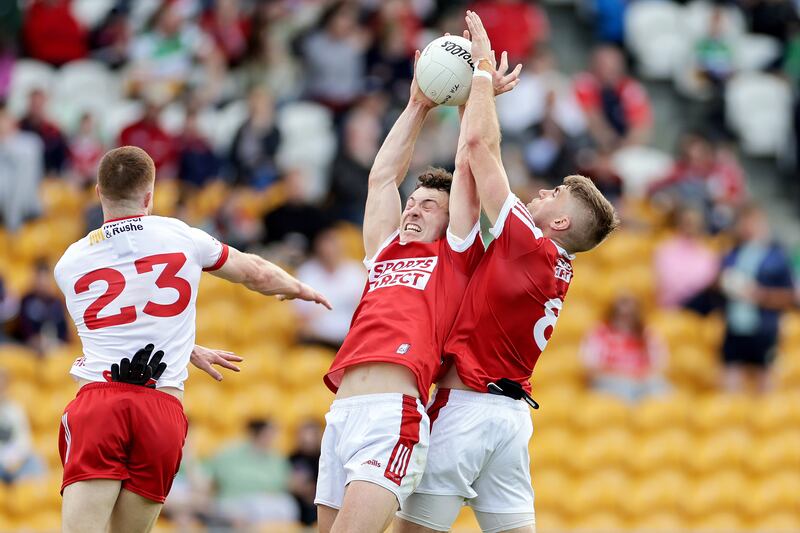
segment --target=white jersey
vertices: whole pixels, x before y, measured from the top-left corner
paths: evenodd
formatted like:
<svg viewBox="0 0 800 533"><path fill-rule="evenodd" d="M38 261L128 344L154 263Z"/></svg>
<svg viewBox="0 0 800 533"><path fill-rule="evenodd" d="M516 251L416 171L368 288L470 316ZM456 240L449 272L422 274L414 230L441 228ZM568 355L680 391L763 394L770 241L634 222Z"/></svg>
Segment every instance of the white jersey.
<svg viewBox="0 0 800 533"><path fill-rule="evenodd" d="M132 355L149 343L153 343L156 350L163 350L166 369L158 381L157 387L176 387L182 389L195 339L196 298L201 272L219 269L228 258L228 247L201 230L191 227L176 219L154 216L138 216L111 220L70 246L55 266L55 278L65 297L68 310L75 324L83 346L83 356L76 360L70 372L73 376L93 381L105 381L112 364Z"/></svg>

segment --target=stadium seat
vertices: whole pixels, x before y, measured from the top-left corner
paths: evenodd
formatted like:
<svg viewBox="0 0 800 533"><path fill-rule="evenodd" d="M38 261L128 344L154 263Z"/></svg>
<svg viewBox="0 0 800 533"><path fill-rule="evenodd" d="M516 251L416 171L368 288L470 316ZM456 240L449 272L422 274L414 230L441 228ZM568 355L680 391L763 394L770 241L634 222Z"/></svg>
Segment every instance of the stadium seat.
<svg viewBox="0 0 800 533"><path fill-rule="evenodd" d="M49 91L52 87L56 72L52 66L36 60L24 59L15 60L11 78L7 103L9 109L16 117L26 113L29 93L35 89L42 89Z"/></svg>
<svg viewBox="0 0 800 533"><path fill-rule="evenodd" d="M661 467L670 467L680 470L684 469L687 459L686 450L692 449L695 444L695 439L685 428L669 428L657 433L653 433L648 437L641 439L639 445L630 450L626 458L626 463L629 468L640 475L645 475L650 472Z"/></svg>
<svg viewBox="0 0 800 533"><path fill-rule="evenodd" d="M83 27L90 30L96 28L105 18L109 13L115 4L114 0L71 0L70 9L73 15Z"/></svg>
<svg viewBox="0 0 800 533"><path fill-rule="evenodd" d="M607 429L626 425L630 422L631 416L630 408L620 400L613 396L601 394L592 394L586 396L584 400L574 407L574 415L572 419L573 427L583 432L588 436L601 429Z"/></svg>
<svg viewBox="0 0 800 533"><path fill-rule="evenodd" d="M143 111L143 106L141 102L130 100L121 100L103 110L102 119L102 136L105 142L112 145L116 144L120 133L124 128L141 118Z"/></svg>
<svg viewBox="0 0 800 533"><path fill-rule="evenodd" d="M669 395L646 398L633 409L633 423L639 435L642 435L671 428L681 428L687 425L692 399L688 394L674 393Z"/></svg>
<svg viewBox="0 0 800 533"><path fill-rule="evenodd" d="M754 432L759 435L762 442L764 437L778 433L789 427L800 427L800 410L798 406L800 402L800 394L796 390L766 395L756 400L756 404L749 419L750 425Z"/></svg>
<svg viewBox="0 0 800 533"><path fill-rule="evenodd" d="M110 71L106 65L98 61L90 60L77 60L65 64L58 70L53 82L53 88L50 100L53 116L65 131L73 131L78 125L81 113L87 111L91 112L97 121L105 123L107 111L122 100L121 88L118 76Z"/></svg>
<svg viewBox="0 0 800 533"><path fill-rule="evenodd" d="M754 447L755 441L747 431L735 427L727 429L723 427L711 433L706 438L693 448L692 453L687 454L687 463L692 472L698 475L710 473L726 468L732 468L742 471Z"/></svg>
<svg viewBox="0 0 800 533"><path fill-rule="evenodd" d="M605 511L595 511L581 516L571 521L571 531L578 533L592 533L602 531L614 532L626 530L625 521L619 515Z"/></svg>
<svg viewBox="0 0 800 533"><path fill-rule="evenodd" d="M726 427L737 426L746 427L751 414L751 400L743 395L712 394L697 399L690 413L690 420L693 427L700 432L714 432Z"/></svg>
<svg viewBox="0 0 800 533"><path fill-rule="evenodd" d="M653 79L667 79L672 74L673 66L672 54L677 53L675 45L681 47L681 40L686 41L682 8L676 4L655 0L644 0L630 4L627 9L625 15L625 39L627 48L631 50L639 65L640 70L643 76ZM655 49L657 53L653 53L655 45L662 46L669 43L669 47Z"/></svg>
<svg viewBox="0 0 800 533"><path fill-rule="evenodd" d="M718 6L711 2L706 0L694 0L686 5L684 9L683 18L684 22L691 33L690 38L697 39L708 35L709 27L713 9ZM722 35L728 39L735 39L743 35L746 30L746 22L740 10L733 6L723 8Z"/></svg>
<svg viewBox="0 0 800 533"><path fill-rule="evenodd" d="M561 468L568 467L572 459L572 455L577 444L571 432L563 427L555 426L540 430L535 425L534 432L530 447L531 453L531 461L535 468Z"/></svg>
<svg viewBox="0 0 800 533"><path fill-rule="evenodd" d="M744 522L735 511L712 512L699 519L692 522L692 531L699 533L712 533L741 531L744 525Z"/></svg>
<svg viewBox="0 0 800 533"><path fill-rule="evenodd" d="M753 522L752 529L759 531L774 533L795 533L800 530L800 513L788 511L790 512L771 513L765 516L763 519Z"/></svg>
<svg viewBox="0 0 800 533"><path fill-rule="evenodd" d="M729 469L712 473L696 482L681 498L681 507L684 513L695 521L701 521L714 512L727 512L734 513L743 508L748 497L749 479L739 470ZM738 527L732 529L720 528L721 531L735 531Z"/></svg>
<svg viewBox="0 0 800 533"><path fill-rule="evenodd" d="M535 494L535 500L537 509L546 509L550 512L560 514L564 512L564 506L568 495L572 493L574 487L570 477L561 469L540 467L534 460L532 463L532 482Z"/></svg>
<svg viewBox="0 0 800 533"><path fill-rule="evenodd" d="M0 344L0 367L10 374L12 385L16 382L24 382L33 379L36 373L39 362L36 352L22 345L14 344Z"/></svg>
<svg viewBox="0 0 800 533"><path fill-rule="evenodd" d="M654 468L647 471L625 496L622 512L636 521L642 521L653 515L667 515L675 517L678 513L682 499L686 496L688 490L691 485L689 480L682 470L667 466L660 468L654 465Z"/></svg>
<svg viewBox="0 0 800 533"><path fill-rule="evenodd" d="M785 81L773 75L755 72L738 73L726 83L725 98L725 108L727 124L738 134L743 149L747 154L755 156L777 156L784 148L789 134L790 116L786 111L791 105L791 89Z"/></svg>
<svg viewBox="0 0 800 533"><path fill-rule="evenodd" d="M642 197L650 184L666 176L673 166L673 158L667 153L651 147L643 146L633 146L623 148L614 153L612 160L612 164L615 171L623 180L625 193L634 197ZM637 5L654 3L648 0L632 5L631 10ZM657 3L667 4L667 2L658 1Z"/></svg>
<svg viewBox="0 0 800 533"><path fill-rule="evenodd" d="M229 103L219 111L215 113L208 112L201 114L198 118L198 124L202 132L210 139L211 139L215 149L221 153L227 153L230 147L236 132L247 119L249 115L248 106L246 100L236 100Z"/></svg>
<svg viewBox="0 0 800 533"><path fill-rule="evenodd" d="M686 530L686 524L677 516L672 512L659 512L646 512L643 518L632 523L632 530L650 533L673 533Z"/></svg>
<svg viewBox="0 0 800 533"><path fill-rule="evenodd" d="M587 474L603 467L621 467L625 464L627 457L635 447L635 441L628 430L612 426L607 429L597 428L591 432L584 433L583 439L576 440L576 446L570 460L569 465L574 472Z"/></svg>
<svg viewBox="0 0 800 533"><path fill-rule="evenodd" d="M756 445L747 458L745 466L756 475L768 476L786 470L800 472L800 425L788 425L784 430L777 432L766 438L759 438Z"/></svg>
<svg viewBox="0 0 800 533"><path fill-rule="evenodd" d="M734 62L735 66L738 71L758 71L767 68L779 57L782 52L782 45L776 38L766 35L750 33L741 35L736 38L734 48Z"/></svg>

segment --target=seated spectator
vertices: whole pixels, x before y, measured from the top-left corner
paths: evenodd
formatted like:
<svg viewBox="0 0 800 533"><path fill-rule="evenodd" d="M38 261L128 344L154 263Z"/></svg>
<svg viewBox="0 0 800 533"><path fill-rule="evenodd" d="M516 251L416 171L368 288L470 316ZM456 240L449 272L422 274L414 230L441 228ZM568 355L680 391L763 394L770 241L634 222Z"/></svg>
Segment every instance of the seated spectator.
<svg viewBox="0 0 800 533"><path fill-rule="evenodd" d="M276 181L279 175L275 161L275 157L279 148L281 140L281 135L275 124L274 117L275 113L274 104L271 94L263 87L252 88L248 97L248 118L235 134L231 148L230 160L233 168L235 184L260 190L264 189Z"/></svg>
<svg viewBox="0 0 800 533"><path fill-rule="evenodd" d="M655 334L647 329L638 300L630 296L621 296L611 305L606 320L589 334L582 345L582 355L592 387L601 392L612 394L630 402L636 402L650 395L661 394L668 390L668 385L663 375L667 354L665 346Z"/></svg>
<svg viewBox="0 0 800 533"><path fill-rule="evenodd" d="M307 194L306 177L301 169L292 169L285 173L281 180L285 196L284 204L265 215L263 219L264 234L262 240L262 244L269 245L278 244L292 249L288 254L295 257L307 254L317 234L329 225L329 218L327 214L314 204L309 202Z"/></svg>
<svg viewBox="0 0 800 533"><path fill-rule="evenodd" d="M181 94L194 73L194 59L199 59L207 71L217 71L221 57L211 39L207 38L201 30L187 20L180 2L163 2L154 14L149 28L147 32L134 39L130 54L132 62L131 81L133 94L137 95L147 90L156 90L167 95L167 102Z"/></svg>
<svg viewBox="0 0 800 533"><path fill-rule="evenodd" d="M577 157L577 166L580 170L581 174L589 176L601 192L608 200L617 205L622 201L624 192L624 184L622 179L617 173L613 163L613 151L600 147L596 149L585 149L580 151ZM570 172L564 172L560 175L568 174Z"/></svg>
<svg viewBox="0 0 800 533"><path fill-rule="evenodd" d="M69 159L73 178L80 187L86 187L94 184L100 160L106 149L98 134L94 118L90 113L86 112L81 116L78 131L69 141Z"/></svg>
<svg viewBox="0 0 800 533"><path fill-rule="evenodd" d="M223 55L228 64L232 66L238 65L243 58L247 50L247 46L250 29L250 21L243 11L240 0L217 0L202 16L200 22L201 28L212 38L218 49Z"/></svg>
<svg viewBox="0 0 800 533"><path fill-rule="evenodd" d="M177 141L178 147L178 177L183 184L198 188L210 181L219 177L221 163L210 143L205 137L198 126L198 114L196 110L190 109L187 113L183 132Z"/></svg>
<svg viewBox="0 0 800 533"><path fill-rule="evenodd" d="M374 17L373 23L375 38L372 42L366 57L367 61L368 82L399 102L407 99L409 85L413 75L413 62L414 52L418 45L421 22L413 6L409 3L402 0L389 0L381 3L378 11Z"/></svg>
<svg viewBox="0 0 800 533"><path fill-rule="evenodd" d="M317 510L314 502L318 474L322 433L322 426L316 420L309 420L304 422L298 427L296 435L295 448L289 458L292 468L292 492L300 509L300 522L306 526L312 526L317 520Z"/></svg>
<svg viewBox="0 0 800 533"><path fill-rule="evenodd" d="M59 174L63 168L68 154L67 143L58 126L49 119L47 109L47 94L41 89L34 89L29 95L29 103L27 113L19 122L20 129L38 135L44 146L43 161L45 172Z"/></svg>
<svg viewBox="0 0 800 533"><path fill-rule="evenodd" d="M0 482L9 485L21 480L43 476L45 468L41 459L36 456L32 444L28 418L23 408L8 396L8 388L10 384L10 377L5 370L0 369Z"/></svg>
<svg viewBox="0 0 800 533"><path fill-rule="evenodd" d="M720 287L726 299L725 310L726 329L722 349L722 357L725 368L723 383L725 390L731 392L740 392L745 384L745 379L749 374L756 378L758 388L763 392L770 390L772 385L769 370L774 359L779 335L780 316L795 305L795 296L791 260L781 245L771 239L769 223L764 212L756 206L748 206L740 212L736 225L738 244L723 258L720 279Z"/></svg>
<svg viewBox="0 0 800 533"><path fill-rule="evenodd" d="M43 176L44 147L40 139L32 133L19 131L14 118L0 102L0 219L8 230L16 231L24 220L40 215L41 207L38 195L39 185Z"/></svg>
<svg viewBox="0 0 800 533"><path fill-rule="evenodd" d="M51 268L45 262L39 262L35 268L35 275L32 287L21 299L15 332L16 338L41 354L45 354L48 349L59 343L64 343L69 340L67 324L64 307L60 294L56 290Z"/></svg>
<svg viewBox="0 0 800 533"><path fill-rule="evenodd" d="M321 313L299 301L294 302L301 320L300 335L301 342L323 345L338 349L349 329L353 313L358 305L366 278L364 268L357 262L349 259L345 256L343 243L336 229L328 228L319 233L313 243L313 252L311 258L299 267L296 274L300 280L316 288L327 296L335 310Z"/></svg>
<svg viewBox="0 0 800 533"><path fill-rule="evenodd" d="M554 187L561 183L563 176L570 174L574 170L576 163L576 143L560 125L557 115L557 99L555 91L551 91L546 95L544 113L540 123L531 128L532 139L524 145L524 157L528 168L533 175L543 179Z"/></svg>
<svg viewBox="0 0 800 533"><path fill-rule="evenodd" d="M6 340L6 328L10 321L18 313L19 302L17 298L8 290L2 277L0 274L0 343L5 342Z"/></svg>
<svg viewBox="0 0 800 533"><path fill-rule="evenodd" d="M627 75L623 54L613 46L604 45L596 48L592 55L591 70L575 77L575 90L577 98L587 117L590 134L598 145L611 148L627 145L637 145L647 143L652 125L652 117L649 99L643 86L637 81Z"/></svg>
<svg viewBox="0 0 800 533"><path fill-rule="evenodd" d="M103 21L91 32L90 39L93 58L106 64L113 69L119 69L128 62L133 36L133 30L128 11L120 4L111 9Z"/></svg>
<svg viewBox="0 0 800 533"><path fill-rule="evenodd" d="M547 41L549 37L549 23L545 11L533 2L521 0L479 0L471 5L469 9L478 13L481 17L493 47L496 51L508 51L509 61L513 64L521 62L535 51L537 45Z"/></svg>
<svg viewBox="0 0 800 533"><path fill-rule="evenodd" d="M704 290L713 284L716 279L719 268L719 258L712 248L704 242L705 230L703 214L695 208L687 207L677 211L674 218L675 234L658 245L654 254L654 268L657 286L659 305L669 308L691 305L693 300L702 294Z"/></svg>
<svg viewBox="0 0 800 533"><path fill-rule="evenodd" d="M715 232L730 226L735 208L745 200L747 195L743 172L732 152L714 146L710 138L700 133L690 132L683 135L679 142L679 152L673 169L666 178L650 186L650 194L657 195L654 199L668 209L678 205L691 205L703 211L708 228Z"/></svg>
<svg viewBox="0 0 800 533"><path fill-rule="evenodd" d="M349 113L345 121L343 135L338 152L331 166L330 201L336 217L359 225L363 222L364 208L366 202L369 174L375 157L378 151L383 134L380 116L358 107Z"/></svg>
<svg viewBox="0 0 800 533"><path fill-rule="evenodd" d="M58 66L70 61L84 58L87 54L87 36L85 30L73 15L70 8L71 0L34 0L29 3L24 17L23 30L23 40L26 53L29 57Z"/></svg>
<svg viewBox="0 0 800 533"><path fill-rule="evenodd" d="M136 146L146 151L154 161L157 172L157 178L171 178L176 176L177 140L161 127L159 119L163 104L155 93L150 93L148 98L142 118L124 128L119 137L118 146Z"/></svg>
<svg viewBox="0 0 800 533"><path fill-rule="evenodd" d="M707 34L703 36L696 42L694 47L695 67L697 75L709 91L720 92L728 78L735 72L733 42L724 34L726 17L726 12L723 6L715 5L711 13Z"/></svg>
<svg viewBox="0 0 800 533"><path fill-rule="evenodd" d="M276 430L272 423L265 420L255 419L248 422L248 437L246 441L228 447L210 459L206 465L215 490L216 502L221 514L237 524L248 525L271 521L287 522L297 520L299 513L295 500L289 493L291 466L288 460L275 449L274 444Z"/></svg>
<svg viewBox="0 0 800 533"><path fill-rule="evenodd" d="M366 51L369 44L369 35L359 24L358 4L345 1L337 1L330 5L322 16L317 28L306 38L302 48L302 54L307 70L307 90L309 97L329 107L336 113L346 110L364 90L364 85L366 66Z"/></svg>

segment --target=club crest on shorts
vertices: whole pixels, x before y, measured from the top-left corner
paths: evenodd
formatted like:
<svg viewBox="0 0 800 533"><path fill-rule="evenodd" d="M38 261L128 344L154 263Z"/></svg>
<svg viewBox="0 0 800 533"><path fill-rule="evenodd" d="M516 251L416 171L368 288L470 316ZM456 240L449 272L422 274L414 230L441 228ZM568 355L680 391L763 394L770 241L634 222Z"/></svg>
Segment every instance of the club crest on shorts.
<svg viewBox="0 0 800 533"><path fill-rule="evenodd" d="M397 354L404 355L410 350L411 345L407 343L400 344L396 351Z"/></svg>

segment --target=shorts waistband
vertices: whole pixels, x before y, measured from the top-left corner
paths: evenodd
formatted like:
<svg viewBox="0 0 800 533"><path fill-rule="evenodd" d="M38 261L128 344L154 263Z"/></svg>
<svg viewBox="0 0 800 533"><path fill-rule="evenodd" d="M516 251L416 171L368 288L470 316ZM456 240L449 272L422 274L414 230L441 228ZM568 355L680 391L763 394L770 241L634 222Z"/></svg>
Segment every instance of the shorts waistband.
<svg viewBox="0 0 800 533"><path fill-rule="evenodd" d="M371 394L359 395L341 399L335 399L331 405L331 409L344 409L378 404L383 405L387 404L396 405L399 403L409 403L413 401L418 407L423 407L421 402L418 398L400 393L380 393L376 394Z"/></svg>
<svg viewBox="0 0 800 533"><path fill-rule="evenodd" d="M79 389L77 394L79 395L86 391L100 389L116 389L120 391L125 391L152 394L157 394L160 399L175 402L177 405L182 407L182 403L179 399L172 395L155 389L135 384L119 382L93 382L85 385Z"/></svg>
<svg viewBox="0 0 800 533"><path fill-rule="evenodd" d="M504 396L474 391L470 391L455 389L440 388L435 391L436 397L441 393L448 393L447 405L457 405L486 404L499 406L523 411L527 411L530 409L527 403L521 400L517 400Z"/></svg>

